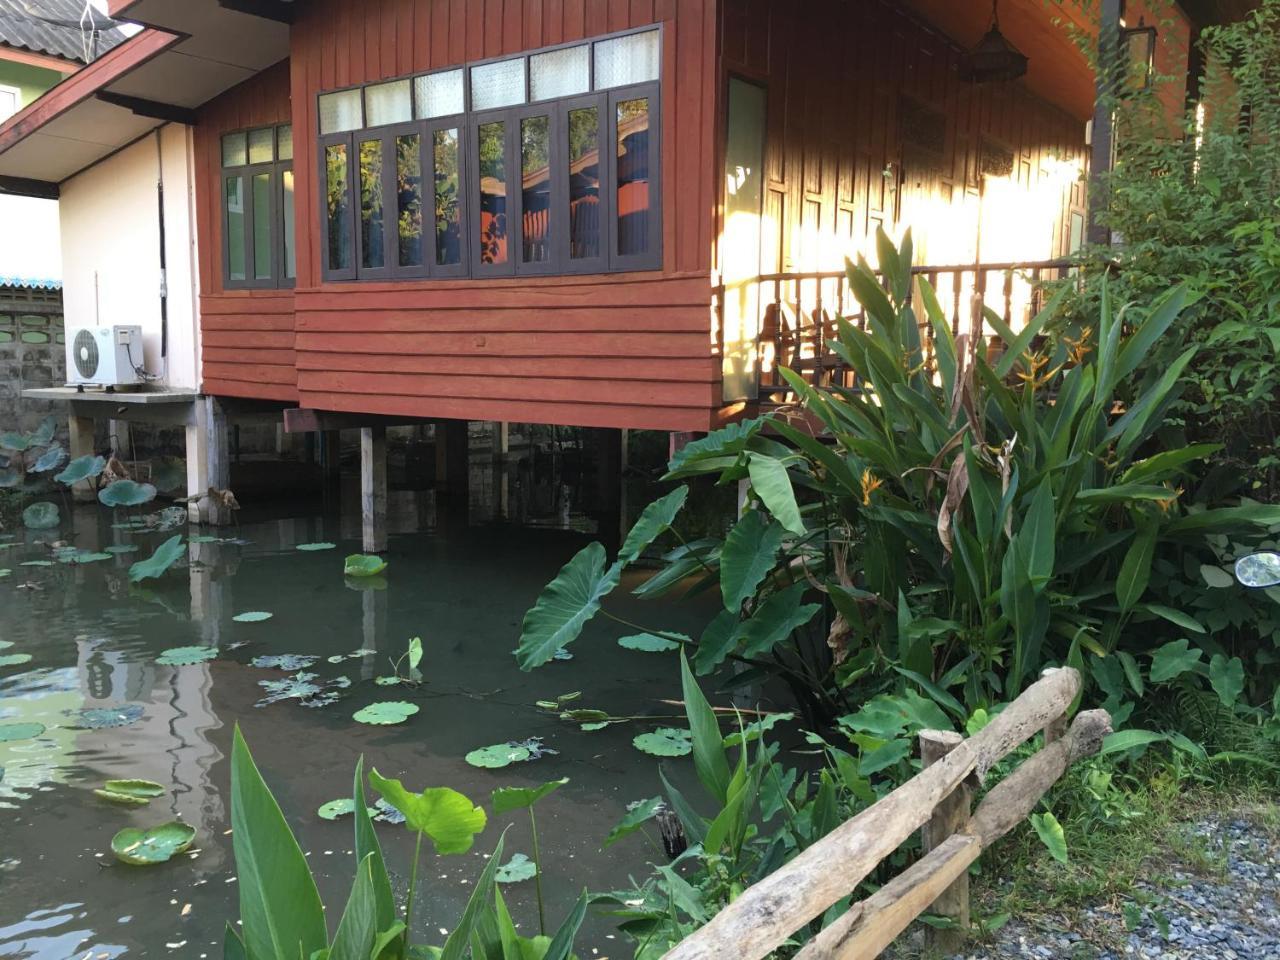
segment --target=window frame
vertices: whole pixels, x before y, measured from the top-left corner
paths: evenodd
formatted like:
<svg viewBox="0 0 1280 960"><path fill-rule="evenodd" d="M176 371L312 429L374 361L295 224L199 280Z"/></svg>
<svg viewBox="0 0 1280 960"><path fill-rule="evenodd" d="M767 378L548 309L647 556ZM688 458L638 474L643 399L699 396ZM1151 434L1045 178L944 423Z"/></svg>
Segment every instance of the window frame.
<svg viewBox="0 0 1280 960"><path fill-rule="evenodd" d="M512 109L514 132L509 138L514 141L517 181L514 185L516 224L518 229L513 260L516 274L527 276L553 275L561 273L561 245L567 247L567 194L561 189L559 171L567 162L567 150L560 145L561 114L558 101L551 100ZM524 209L522 127L524 120L545 115L548 120L548 170L549 192L548 229L548 255L545 261L525 262L523 258L524 240ZM563 217L566 221L565 225L557 232L554 227Z"/></svg>
<svg viewBox="0 0 1280 960"><path fill-rule="evenodd" d="M661 79L637 84L609 89L607 98L608 110L607 122L608 178L611 211L607 223L608 246L607 257L610 272L628 272L662 269L662 247L661 134L662 113L660 98ZM616 207L618 186L617 123L617 106L621 102L645 98L649 99L649 136L648 149L649 217L646 250L638 254L622 254L618 252L619 216Z"/></svg>
<svg viewBox="0 0 1280 960"><path fill-rule="evenodd" d="M564 229L562 239L562 273L569 275L595 274L611 272L609 264L609 232L613 218L614 190L607 189L609 140L608 91L599 91L564 99L559 102L561 117L560 145L564 152L563 161L557 165L566 216L571 195L570 188L571 174L568 141L570 112L593 107L597 109L597 163L599 187L598 212L599 222L598 253L595 257L572 258L571 253L572 236L569 223Z"/></svg>
<svg viewBox="0 0 1280 960"><path fill-rule="evenodd" d="M225 137L244 134L246 142L245 163L232 166L219 165L219 188L222 235L221 249L223 290L292 289L296 283L296 220L295 225L295 277L285 278L285 234L282 217L283 209L284 171L293 171L293 159L279 160L279 130L289 122L223 131L218 138L220 158ZM264 174L268 176L269 225L267 239L270 250L270 277L262 278L255 277L255 257L256 249L253 179ZM244 207L243 245L245 278L231 279L230 246L231 237L227 182L234 177L241 178ZM272 160L255 163L249 162L248 143L251 133L265 129L272 130Z"/></svg>
<svg viewBox="0 0 1280 960"><path fill-rule="evenodd" d="M471 209L469 183L470 157L468 127L465 113L416 122L426 127L423 138L424 168L429 166L430 202L431 219L426 252L429 278L449 279L470 277L470 217ZM435 211L436 190L435 173L435 134L441 130L455 130L458 155L459 257L458 263L441 265L438 261L438 242Z"/></svg>
<svg viewBox="0 0 1280 960"><path fill-rule="evenodd" d="M517 193L513 179L513 171L518 170L516 140L512 133L515 108L508 107L477 114L469 114L466 126L470 157L476 158L474 164L467 162L468 193L471 199L470 208L473 222L468 224L470 242L468 247L470 276L477 279L515 276L516 257L512 241L512 223L520 223ZM503 263L485 263L481 255L482 238L478 220L482 210L481 193L479 127L497 122L504 123L505 204L507 225L507 257Z"/></svg>
<svg viewBox="0 0 1280 960"><path fill-rule="evenodd" d="M358 250L358 238L355 220L356 195L354 181L355 164L353 163L354 139L352 130L321 137L318 142L317 155L317 169L319 212L318 223L322 226L319 233L322 276L325 280L357 280ZM346 187L348 199L349 221L352 237L350 267L334 268L329 261L329 232L330 226L327 208L328 174L326 161L328 148L339 145L345 146L347 154Z"/></svg>

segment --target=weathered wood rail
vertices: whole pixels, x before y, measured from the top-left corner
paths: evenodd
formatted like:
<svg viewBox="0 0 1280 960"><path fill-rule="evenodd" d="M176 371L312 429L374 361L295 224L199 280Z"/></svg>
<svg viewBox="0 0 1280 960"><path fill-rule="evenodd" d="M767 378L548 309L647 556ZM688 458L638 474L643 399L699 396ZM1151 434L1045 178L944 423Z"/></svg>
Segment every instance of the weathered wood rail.
<svg viewBox="0 0 1280 960"><path fill-rule="evenodd" d="M1067 729L1064 717L1080 688L1080 675L1072 668L1049 670L977 734L966 739L951 733L925 731L920 735L925 766L919 774L836 829L781 868L750 887L708 923L665 954L664 960L761 960L845 896L917 829L925 828L925 855L873 894L856 904L801 949L796 960L870 960L931 906L968 927L967 870L985 848L1020 823L1073 762L1097 752L1110 729L1110 717L1103 709L1081 712ZM999 761L1041 730L1045 733L1045 746L989 791L970 816L968 790L971 783L980 782Z"/></svg>

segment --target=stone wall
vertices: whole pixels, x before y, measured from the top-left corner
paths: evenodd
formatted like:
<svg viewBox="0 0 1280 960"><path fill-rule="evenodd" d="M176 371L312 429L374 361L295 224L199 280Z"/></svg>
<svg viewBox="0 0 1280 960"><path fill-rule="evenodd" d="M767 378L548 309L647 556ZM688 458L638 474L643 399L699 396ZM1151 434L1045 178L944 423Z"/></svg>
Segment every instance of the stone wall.
<svg viewBox="0 0 1280 960"><path fill-rule="evenodd" d="M21 400L22 389L37 387L60 386L65 382L65 342L61 291L0 286L0 430L33 431L44 418L52 414L59 420L57 434L65 443L66 421L65 403Z"/></svg>

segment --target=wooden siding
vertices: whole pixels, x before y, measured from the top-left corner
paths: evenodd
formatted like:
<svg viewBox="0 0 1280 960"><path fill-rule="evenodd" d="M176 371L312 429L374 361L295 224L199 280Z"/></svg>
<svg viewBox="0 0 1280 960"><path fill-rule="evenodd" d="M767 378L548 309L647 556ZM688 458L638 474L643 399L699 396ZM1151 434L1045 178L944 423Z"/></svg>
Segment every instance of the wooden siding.
<svg viewBox="0 0 1280 960"><path fill-rule="evenodd" d="M289 401L298 399L294 333L294 292L288 289L223 290L223 228L221 204L221 135L228 131L290 122L290 68L287 59L227 92L201 108L194 138L194 161L196 169L199 271L203 391L223 395Z"/></svg>
<svg viewBox="0 0 1280 960"><path fill-rule="evenodd" d="M980 208L984 260L1033 260L1067 252L1071 212L1083 212L1084 184L1069 168L1085 169L1084 125L1064 110L1036 97L1020 83L974 85L959 80L960 48L900 8L885 2L724 0L722 55L725 72L768 85L763 271L838 267L846 254L864 252L874 261L872 236L880 224L895 235L912 226L918 258L932 263L973 262ZM1007 176L983 176L984 157L1011 165Z"/></svg>
<svg viewBox="0 0 1280 960"><path fill-rule="evenodd" d="M303 406L345 411L672 430L708 429L718 405L719 373L711 342L710 277L715 178L714 171L716 2L710 0L318 0L300 10L293 32L291 61L297 195L298 280L295 297L298 398ZM596 276L382 282L321 282L316 152L316 95L325 90L568 42L655 23L664 26L662 113L663 270Z"/></svg>

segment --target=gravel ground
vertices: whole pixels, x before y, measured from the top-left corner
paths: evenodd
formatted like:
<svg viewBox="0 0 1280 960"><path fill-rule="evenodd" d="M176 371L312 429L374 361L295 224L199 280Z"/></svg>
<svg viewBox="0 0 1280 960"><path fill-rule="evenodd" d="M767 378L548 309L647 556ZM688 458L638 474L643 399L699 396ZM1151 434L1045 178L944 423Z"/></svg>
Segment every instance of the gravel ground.
<svg viewBox="0 0 1280 960"><path fill-rule="evenodd" d="M1131 897L1114 904L1088 906L1070 921L1049 917L1011 921L993 935L992 941L957 956L957 960L1060 960L1280 960L1280 842L1243 819L1204 820L1188 828L1192 836L1201 838L1209 858L1224 864L1221 872L1177 862L1167 866L1161 884L1141 884Z"/></svg>

